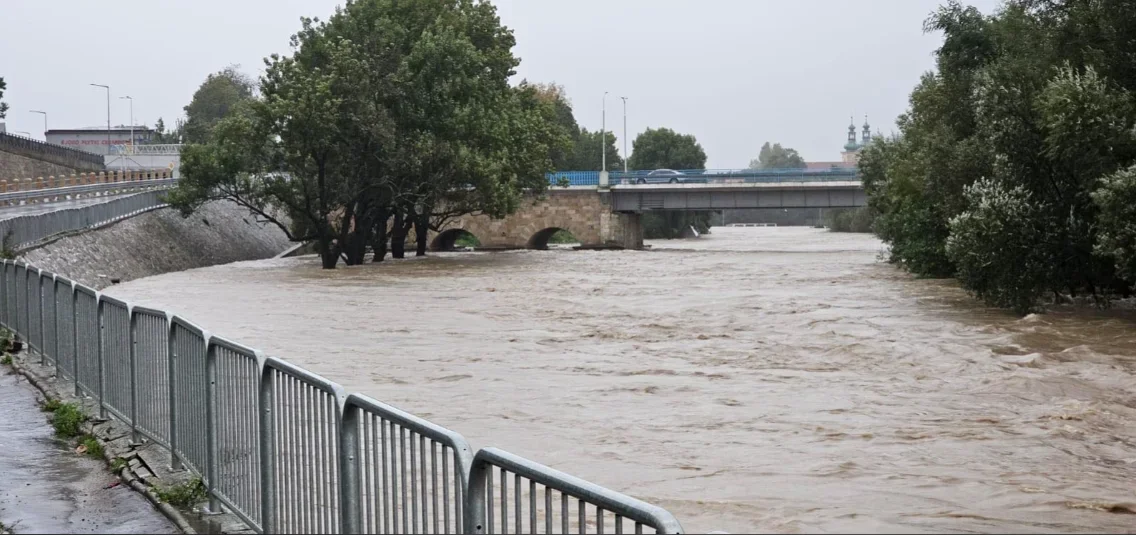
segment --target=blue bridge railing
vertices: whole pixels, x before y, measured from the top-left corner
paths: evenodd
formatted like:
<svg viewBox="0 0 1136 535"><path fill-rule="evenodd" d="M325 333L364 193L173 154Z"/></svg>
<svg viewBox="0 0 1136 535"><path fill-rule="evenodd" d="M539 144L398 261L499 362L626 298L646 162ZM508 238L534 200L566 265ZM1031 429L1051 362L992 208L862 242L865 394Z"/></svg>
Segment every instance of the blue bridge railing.
<svg viewBox="0 0 1136 535"><path fill-rule="evenodd" d="M679 170L677 175L662 175L650 176L651 170L621 172L615 171L609 173L610 185L627 185L674 182L687 183L755 183L847 181L858 180L859 173L857 168L834 168L823 169L713 169ZM547 175L551 186L562 185L562 180L566 179L569 186L595 186L599 184L599 171L558 171Z"/></svg>

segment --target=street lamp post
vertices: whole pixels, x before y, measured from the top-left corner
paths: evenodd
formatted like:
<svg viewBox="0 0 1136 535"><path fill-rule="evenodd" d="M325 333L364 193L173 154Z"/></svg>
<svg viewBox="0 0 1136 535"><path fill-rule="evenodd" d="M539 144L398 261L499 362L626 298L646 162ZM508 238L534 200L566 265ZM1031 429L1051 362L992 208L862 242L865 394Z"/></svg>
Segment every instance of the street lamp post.
<svg viewBox="0 0 1136 535"><path fill-rule="evenodd" d="M90 83L91 86L100 87L105 89L107 94L107 154L110 154L111 140L111 130L110 107L110 88L106 85Z"/></svg>
<svg viewBox="0 0 1136 535"><path fill-rule="evenodd" d="M130 101L130 140L128 152L132 154L134 153L134 145L135 141L134 130L133 101L132 96L124 96L119 99L126 99Z"/></svg>
<svg viewBox="0 0 1136 535"><path fill-rule="evenodd" d="M625 174L628 173L628 163L629 155L627 151L627 145L628 141L627 132L627 97L620 97L623 102L623 125L624 147L623 160L624 158L624 170Z"/></svg>
<svg viewBox="0 0 1136 535"><path fill-rule="evenodd" d="M605 91L603 99L603 110L601 126L601 162L601 171L606 171L606 97L609 93Z"/></svg>
<svg viewBox="0 0 1136 535"><path fill-rule="evenodd" d="M44 126L45 142L46 140L46 133L48 129L47 117L47 113L43 111L35 110L30 110L31 113L35 113L42 114L44 119Z"/></svg>

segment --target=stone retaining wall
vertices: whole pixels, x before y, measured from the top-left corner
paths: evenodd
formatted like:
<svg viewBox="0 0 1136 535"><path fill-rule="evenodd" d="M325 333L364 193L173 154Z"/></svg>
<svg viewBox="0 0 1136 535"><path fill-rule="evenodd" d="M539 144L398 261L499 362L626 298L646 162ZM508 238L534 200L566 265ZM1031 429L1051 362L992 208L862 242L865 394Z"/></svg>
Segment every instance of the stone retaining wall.
<svg viewBox="0 0 1136 535"><path fill-rule="evenodd" d="M123 282L148 276L239 261L271 258L292 245L280 229L269 223L259 223L247 210L228 201L215 201L204 206L188 218L183 218L176 210L165 208L143 214L100 229L66 237L25 253L22 258L37 267L63 275L98 290L111 285L114 278Z"/></svg>

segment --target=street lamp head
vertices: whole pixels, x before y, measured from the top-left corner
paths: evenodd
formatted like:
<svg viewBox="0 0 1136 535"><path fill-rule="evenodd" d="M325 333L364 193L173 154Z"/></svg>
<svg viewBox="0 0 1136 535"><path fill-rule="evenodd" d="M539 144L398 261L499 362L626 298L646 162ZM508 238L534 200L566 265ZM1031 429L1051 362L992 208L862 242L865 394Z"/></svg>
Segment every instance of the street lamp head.
<svg viewBox="0 0 1136 535"><path fill-rule="evenodd" d="M122 99L127 99L132 100L132 97L128 95L126 96L122 96L118 98Z"/></svg>

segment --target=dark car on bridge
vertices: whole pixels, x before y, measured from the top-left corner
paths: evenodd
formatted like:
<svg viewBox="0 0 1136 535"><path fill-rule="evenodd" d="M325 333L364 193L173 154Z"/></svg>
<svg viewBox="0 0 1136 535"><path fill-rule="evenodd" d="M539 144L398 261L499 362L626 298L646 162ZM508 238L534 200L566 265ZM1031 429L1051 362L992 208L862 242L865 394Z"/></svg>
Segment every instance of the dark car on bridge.
<svg viewBox="0 0 1136 535"><path fill-rule="evenodd" d="M649 173L644 177L639 177L636 181L637 184L659 183L703 183L707 181L704 177L696 177L682 173L682 172L669 169L657 169Z"/></svg>

